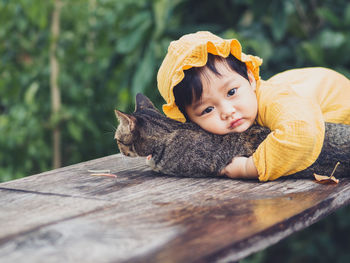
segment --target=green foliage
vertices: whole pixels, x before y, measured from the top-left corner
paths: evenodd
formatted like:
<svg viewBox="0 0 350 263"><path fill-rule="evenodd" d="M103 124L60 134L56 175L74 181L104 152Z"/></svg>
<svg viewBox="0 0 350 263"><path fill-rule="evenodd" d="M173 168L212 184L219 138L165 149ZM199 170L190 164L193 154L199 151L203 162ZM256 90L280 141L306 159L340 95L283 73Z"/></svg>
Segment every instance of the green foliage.
<svg viewBox="0 0 350 263"><path fill-rule="evenodd" d="M184 34L201 30L208 30L226 38L237 38L241 41L244 51L264 58L261 74L264 79L284 70L297 67L314 66L330 67L350 77L350 3L345 0L311 0L307 1L293 0L221 0L217 1L205 0L62 0L61 24L57 54L60 65L59 85L62 97L62 108L58 114L51 114L49 47L52 40L50 28L54 1L1 0L0 8L0 181L10 180L51 169L52 155L52 130L57 124L62 130L63 166L115 153L117 148L113 138L116 121L112 109L117 108L124 111L133 111L134 95L138 92L146 93L160 108L162 100L156 88L156 74L170 42ZM338 252L337 247L341 248L350 240L342 240L333 233L343 232L340 236L344 238L344 232L349 229L349 210L344 210L331 219L338 221L333 225L326 219L319 228L310 228L312 235L304 234L288 239L272 249L255 256L260 258L256 262L270 262L277 259L271 254L278 254L275 249L299 255L291 256L290 262L322 262L336 256L340 262L349 260L349 254ZM323 259L319 250L328 254Z"/></svg>

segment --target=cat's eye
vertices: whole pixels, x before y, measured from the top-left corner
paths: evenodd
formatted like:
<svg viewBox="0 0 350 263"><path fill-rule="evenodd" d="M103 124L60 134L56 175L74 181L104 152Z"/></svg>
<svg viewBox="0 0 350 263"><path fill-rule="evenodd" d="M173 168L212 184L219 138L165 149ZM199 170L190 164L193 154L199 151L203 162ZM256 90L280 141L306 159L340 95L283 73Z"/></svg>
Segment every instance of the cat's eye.
<svg viewBox="0 0 350 263"><path fill-rule="evenodd" d="M215 108L211 106L209 107L208 107L204 110L203 111L201 114L202 115L209 113Z"/></svg>
<svg viewBox="0 0 350 263"><path fill-rule="evenodd" d="M236 93L237 89L238 88L232 88L234 89L230 89L227 94L228 97L232 96Z"/></svg>

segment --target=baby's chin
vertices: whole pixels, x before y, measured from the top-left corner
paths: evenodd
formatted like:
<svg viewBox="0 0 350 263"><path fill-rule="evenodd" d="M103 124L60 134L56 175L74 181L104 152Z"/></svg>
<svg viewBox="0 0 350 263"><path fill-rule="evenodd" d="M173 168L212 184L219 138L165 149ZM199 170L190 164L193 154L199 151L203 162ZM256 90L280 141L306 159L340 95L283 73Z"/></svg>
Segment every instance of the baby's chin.
<svg viewBox="0 0 350 263"><path fill-rule="evenodd" d="M242 124L236 127L232 128L222 127L218 127L214 125L207 127L209 126L201 125L202 124L194 121L192 122L196 123L199 126L204 130L210 133L218 135L225 135L233 133L242 133L249 129L253 124L254 123L251 123L247 120L245 120Z"/></svg>

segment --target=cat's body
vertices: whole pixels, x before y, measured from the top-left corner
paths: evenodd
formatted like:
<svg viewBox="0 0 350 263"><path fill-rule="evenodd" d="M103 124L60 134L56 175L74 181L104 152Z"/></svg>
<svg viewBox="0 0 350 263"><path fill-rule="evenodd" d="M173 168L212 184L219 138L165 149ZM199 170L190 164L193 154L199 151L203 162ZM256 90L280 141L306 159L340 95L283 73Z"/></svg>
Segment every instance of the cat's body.
<svg viewBox="0 0 350 263"><path fill-rule="evenodd" d="M149 99L142 94L138 94L136 98L136 111L130 115L115 111L120 122L115 135L120 151L126 156L152 156L150 164L154 170L170 175L192 177L199 177L216 176L236 156L250 156L271 131L261 126L254 125L243 133L233 133L225 135L217 135L206 132L194 123L181 123L164 116L155 108ZM350 125L326 123L326 135L322 151L316 162L307 169L294 175L300 177L309 177L315 172L321 174L329 174L337 162L342 162L337 171L337 175L350 176Z"/></svg>

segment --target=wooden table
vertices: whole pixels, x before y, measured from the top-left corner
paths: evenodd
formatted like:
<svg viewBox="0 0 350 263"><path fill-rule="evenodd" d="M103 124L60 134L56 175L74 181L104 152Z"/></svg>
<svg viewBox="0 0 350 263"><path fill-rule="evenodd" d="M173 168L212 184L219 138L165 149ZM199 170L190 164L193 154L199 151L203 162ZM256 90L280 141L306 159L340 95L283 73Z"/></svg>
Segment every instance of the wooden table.
<svg viewBox="0 0 350 263"><path fill-rule="evenodd" d="M118 154L0 184L0 200L1 204L0 223L0 262L162 262L225 262L236 261L273 244L285 237L315 222L349 202L350 192L350 179L342 179L338 185L323 185L310 180L284 179L266 183L234 180L223 178L202 178L198 179L163 176L150 171L143 158L128 158ZM87 171L91 169L110 169L112 173L117 174L117 178L93 176Z"/></svg>

